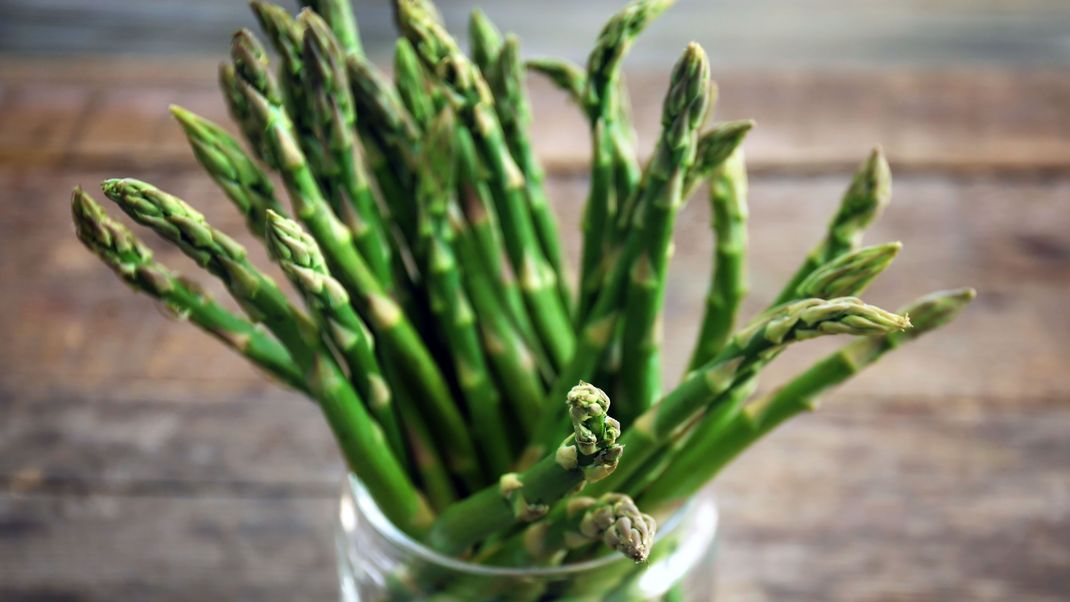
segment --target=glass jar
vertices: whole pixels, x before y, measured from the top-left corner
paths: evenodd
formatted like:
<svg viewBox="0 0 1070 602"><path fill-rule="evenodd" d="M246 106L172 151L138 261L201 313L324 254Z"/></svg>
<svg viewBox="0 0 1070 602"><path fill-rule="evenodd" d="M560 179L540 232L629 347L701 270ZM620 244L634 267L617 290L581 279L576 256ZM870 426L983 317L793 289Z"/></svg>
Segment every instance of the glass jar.
<svg viewBox="0 0 1070 602"><path fill-rule="evenodd" d="M712 495L705 491L659 526L656 543L647 562L639 565L619 555L609 555L588 561L549 567L510 568L481 565L441 555L401 532L389 522L357 479L350 475L343 485L336 539L342 602L452 601L535 602L559 601L584 602L708 601L712 599L718 515Z"/></svg>

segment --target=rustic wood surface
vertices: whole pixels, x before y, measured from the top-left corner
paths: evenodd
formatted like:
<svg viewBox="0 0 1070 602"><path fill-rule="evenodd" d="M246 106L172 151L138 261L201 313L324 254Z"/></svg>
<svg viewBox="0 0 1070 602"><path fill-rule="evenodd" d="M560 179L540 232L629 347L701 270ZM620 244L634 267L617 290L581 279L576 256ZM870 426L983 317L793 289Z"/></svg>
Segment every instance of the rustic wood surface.
<svg viewBox="0 0 1070 602"><path fill-rule="evenodd" d="M1070 336L1070 75L1063 71L721 74L723 117L755 116L761 123L747 149L757 171L752 180L752 309L769 299L819 232L855 164L874 140L886 143L896 172L895 201L868 240L904 240L907 248L868 298L892 307L930 289L973 284L982 293L972 309L948 329L889 359L831 396L819 415L803 417L739 460L719 480L722 515L719 601L1066 600L1070 587ZM341 466L315 407L274 386L193 328L166 320L147 299L132 295L72 238L67 213L69 188L124 174L148 179L196 203L212 221L237 234L244 228L208 179L196 170L165 110L174 101L219 118L223 111L202 65L131 65L119 75L92 63L65 66L0 63L0 524L0 600L331 600L335 590L331 529ZM667 377L676 376L689 349L709 266L708 212L701 199L687 207L680 224L666 316ZM576 225L586 183L579 162L588 142L569 106L544 87L536 86L539 146L554 169L550 189L563 223ZM632 77L642 140L650 141L660 79ZM777 362L768 386L829 346L818 342ZM191 263L159 245L162 259L192 272ZM569 250L577 254L576 228L565 227Z"/></svg>

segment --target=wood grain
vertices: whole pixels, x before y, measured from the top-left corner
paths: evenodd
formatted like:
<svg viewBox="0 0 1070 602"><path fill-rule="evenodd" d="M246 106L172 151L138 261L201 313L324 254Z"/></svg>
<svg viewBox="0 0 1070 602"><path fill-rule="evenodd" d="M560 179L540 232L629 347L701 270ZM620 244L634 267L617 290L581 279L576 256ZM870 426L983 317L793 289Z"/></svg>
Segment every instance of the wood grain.
<svg viewBox="0 0 1070 602"><path fill-rule="evenodd" d="M1070 320L1070 183L1066 77L1055 74L992 73L849 75L775 73L722 79L725 116L761 113L768 139L757 132L747 148L758 168L751 187L752 295L748 312L768 301L822 228L869 136L886 138L896 174L894 202L867 240L902 240L907 248L866 298L892 307L934 288L973 285L982 293L973 308L951 327L892 357L829 397L821 412L792 423L727 469L717 486L723 512L719 599L757 601L1012 600L1054 602L1070 591ZM341 465L314 406L270 384L236 357L190 327L165 319L147 299L131 294L72 238L67 214L69 187L119 175L139 176L184 197L245 243L241 220L190 159L164 108L172 100L221 118L213 89L186 65L167 73L130 71L110 81L89 67L79 72L6 72L0 92L0 413L0 600L333 599L332 513ZM666 313L666 378L675 379L689 350L707 278L710 244L707 207L700 196L685 209L678 229ZM544 91L540 145L557 166L549 188L562 224L578 224L586 182L576 164L586 140L570 130L571 109ZM818 341L777 361L762 386L770 387L831 345ZM652 115L661 86L645 87L633 76L639 115ZM952 84L913 102L877 103L883 93L900 99L939 80ZM166 263L192 273L191 263L148 237ZM566 247L574 259L579 250L576 228L565 227ZM255 262L266 265L258 245L249 244Z"/></svg>

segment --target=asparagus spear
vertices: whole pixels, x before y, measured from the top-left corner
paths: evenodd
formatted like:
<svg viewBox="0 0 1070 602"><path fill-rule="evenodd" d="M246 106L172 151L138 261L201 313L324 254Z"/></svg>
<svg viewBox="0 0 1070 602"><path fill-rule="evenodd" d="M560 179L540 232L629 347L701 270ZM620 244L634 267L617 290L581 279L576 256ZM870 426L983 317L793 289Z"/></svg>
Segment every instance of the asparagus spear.
<svg viewBox="0 0 1070 602"><path fill-rule="evenodd" d="M893 242L863 248L840 256L819 267L799 284L796 294L797 299L810 297L829 298L861 294L873 280L889 266L902 248L902 243Z"/></svg>
<svg viewBox="0 0 1070 602"><path fill-rule="evenodd" d="M556 292L555 274L539 245L526 204L524 177L508 150L502 129L493 108L493 99L486 83L476 68L464 55L443 27L424 11L407 3L401 3L399 14L403 31L419 54L424 63L448 89L459 118L471 133L478 149L490 172L492 193L497 204L507 255L514 270L518 275L522 292L536 330L556 367L563 365L572 354L575 341L567 312Z"/></svg>
<svg viewBox="0 0 1070 602"><path fill-rule="evenodd" d="M180 319L187 319L248 359L255 365L281 381L299 390L307 392L304 376L285 348L258 326L228 311L216 302L195 283L173 272L153 259L152 252L122 224L109 218L101 207L79 187L74 189L72 201L72 213L77 235L84 245L97 256L133 289L160 300L172 315Z"/></svg>
<svg viewBox="0 0 1070 602"><path fill-rule="evenodd" d="M971 288L932 293L922 297L902 308L899 313L904 316L909 315L913 327L905 331L894 331L883 335L860 338L821 360L777 390L747 405L729 421L714 430L705 420L697 425L688 445L676 454L672 463L657 481L642 496L642 501L655 508L690 496L730 461L765 435L787 420L803 412L816 410L819 396L874 363L885 354L951 321L976 295Z"/></svg>
<svg viewBox="0 0 1070 602"><path fill-rule="evenodd" d="M500 55L503 44L502 34L485 13L478 6L470 14L468 25L470 52L473 61L485 78L489 79L491 74L495 67Z"/></svg>
<svg viewBox="0 0 1070 602"><path fill-rule="evenodd" d="M364 54L359 32L358 25L349 0L301 0L301 5L310 8L320 15L330 27L334 35L346 53L360 55Z"/></svg>
<svg viewBox="0 0 1070 602"><path fill-rule="evenodd" d="M398 38L395 44L394 65L395 86L399 97L411 116L414 123L421 131L426 131L435 115L435 107L431 97L431 93L426 75L417 55L408 40L404 38Z"/></svg>
<svg viewBox="0 0 1070 602"><path fill-rule="evenodd" d="M704 54L697 46L690 46L678 63L663 108L661 133L653 155L644 172L645 185L641 190L640 207L650 208L651 223L649 233L664 232L671 228L674 207L678 206L688 162L694 151L694 136L697 126L692 109L699 108L708 93L699 83L707 81L708 75L701 66L706 63ZM551 399L563 395L570 383L590 376L597 366L616 331L628 283L628 276L644 248L655 242L639 233L634 233L614 258L612 269L606 276L596 303L584 321L577 342L577 349L568 365L562 369L551 390ZM563 416L550 405L540 419L532 444L525 454L526 459L541 457L543 451L560 433L563 427Z"/></svg>
<svg viewBox="0 0 1070 602"><path fill-rule="evenodd" d="M880 148L875 148L867 160L856 173L841 202L839 209L830 222L824 239L808 253L805 259L772 304L777 305L795 297L798 286L811 272L830 260L856 248L866 227L877 218L890 199L891 193L891 177L889 167Z"/></svg>
<svg viewBox="0 0 1070 602"><path fill-rule="evenodd" d="M476 441L489 475L500 475L507 472L513 453L506 422L503 416L501 397L491 377L482 348L473 310L463 286L460 270L450 238L447 209L454 186L452 181L454 162L452 143L454 125L448 109L441 113L432 126L423 156L428 167L419 187L425 245L424 262L431 308L450 346L456 377L466 403Z"/></svg>
<svg viewBox="0 0 1070 602"><path fill-rule="evenodd" d="M672 84L666 97L663 123L672 124L671 139L651 161L662 163L653 169L658 172L674 172L673 176L667 183L670 192L637 209L643 213L637 220L640 250L630 272L630 282L625 301L625 316L621 339L621 372L623 386L618 397L625 401L618 413L626 423L652 405L661 393L660 370L660 320L676 213L686 200L681 194L683 183L694 159L697 131L705 117L710 99L709 64L704 51L693 42L675 67L671 78Z"/></svg>
<svg viewBox="0 0 1070 602"><path fill-rule="evenodd" d="M737 148L711 175L709 196L715 241L713 268L706 297L706 307L701 327L687 370L694 370L714 357L723 347L733 328L738 311L747 291L746 257L747 247L747 179L744 156L741 148Z"/></svg>
<svg viewBox="0 0 1070 602"><path fill-rule="evenodd" d="M584 91L586 87L586 73L582 68L575 64L563 59L547 57L538 57L532 59L528 59L525 64L526 68L547 77L553 84L568 95L570 99L578 105L582 105Z"/></svg>
<svg viewBox="0 0 1070 602"><path fill-rule="evenodd" d="M351 244L351 235L329 209L295 140L286 113L248 86L244 86L243 91L264 129L282 168L281 175L291 198L297 216L321 246L331 272L344 286L356 306L382 343L386 357L401 364L403 372L411 381L415 398L427 414L438 443L452 469L470 486L476 486L482 479L474 452L474 445L441 372L408 318L394 300L386 294L364 260Z"/></svg>
<svg viewBox="0 0 1070 602"><path fill-rule="evenodd" d="M130 179L105 181L105 193L115 201L136 221L152 228L163 237L171 241L203 267L221 278L241 305L271 330L285 345L306 379L309 393L320 405L350 466L364 480L372 494L387 514L401 529L414 534L424 531L432 516L430 510L387 445L382 431L366 412L362 401L332 358L318 344L318 334L307 320L295 312L271 281L254 269L244 257L244 250L224 235L206 224L201 216L179 200L144 183Z"/></svg>
<svg viewBox="0 0 1070 602"><path fill-rule="evenodd" d="M346 363L352 381L380 425L394 453L405 463L407 454L393 406L391 390L383 375L373 349L371 332L349 304L349 295L338 281L329 274L321 251L313 238L307 235L298 224L270 210L266 217L268 223L267 240L268 250L290 280L294 282L319 320L321 330L327 334Z"/></svg>
<svg viewBox="0 0 1070 602"><path fill-rule="evenodd" d="M332 182L328 196L334 210L353 231L355 243L383 286L388 290L392 289L391 252L389 236L372 191L353 133L356 122L356 114L341 50L326 23L317 15L307 9L299 15L299 24L304 27L303 63L311 125L321 147L321 152L325 158L322 173L326 181Z"/></svg>
<svg viewBox="0 0 1070 602"><path fill-rule="evenodd" d="M308 317L292 306L274 282L249 262L244 248L225 234L209 225L201 214L181 200L147 183L133 179L110 179L101 184L105 194L135 221L152 229L163 238L173 243L200 266L221 280L240 305L254 321L263 323L286 347L299 366L309 366L318 345L318 331Z"/></svg>
<svg viewBox="0 0 1070 602"><path fill-rule="evenodd" d="M684 197L690 196L694 189L703 179L710 178L729 158L741 145L745 137L755 125L754 120L735 120L716 124L700 136L697 143L695 161L685 180L685 190Z"/></svg>
<svg viewBox="0 0 1070 602"><path fill-rule="evenodd" d="M270 179L242 149L238 143L219 126L177 105L171 105L170 110L183 129L193 151L199 162L245 217L249 230L260 239L265 236L266 212L271 211L282 214L284 210L276 198Z"/></svg>
<svg viewBox="0 0 1070 602"><path fill-rule="evenodd" d="M252 114L238 85L238 80L243 79L276 104L282 104L282 97L275 79L269 71L269 63L265 50L249 30L242 28L233 35L231 45L231 54L233 65L224 64L220 66L219 80L229 112L257 157L271 168L276 168L277 164L264 137L263 133Z"/></svg>
<svg viewBox="0 0 1070 602"><path fill-rule="evenodd" d="M794 342L831 334L869 335L904 330L910 326L909 319L866 304L855 298L848 297L829 300L807 299L778 308L735 334L723 350L712 360L690 374L656 405L642 414L621 440L629 448L629 462L611 478L591 489L588 494L597 495L619 489L634 473L650 455L687 425L690 420L729 388L733 383L749 377L756 366L761 366L765 358Z"/></svg>
<svg viewBox="0 0 1070 602"><path fill-rule="evenodd" d="M506 528L518 521L533 521L546 514L548 506L585 482L596 482L611 473L616 467L623 449L616 442L620 434L619 423L607 414L610 401L604 392L586 383L579 383L568 393L567 400L573 431L561 444L554 453L523 473L510 473L502 476L498 485L489 487L452 506L443 513L429 531L426 540L431 547L443 553L459 553L493 533Z"/></svg>
<svg viewBox="0 0 1070 602"><path fill-rule="evenodd" d="M513 566L529 566L534 563L557 564L568 550L598 542L638 563L646 562L656 534L657 525L654 518L641 512L630 496L618 493L609 493L597 498L586 496L574 496L566 499L556 507L562 508L560 517L548 517L528 527L522 534L522 552L508 559Z"/></svg>
<svg viewBox="0 0 1070 602"><path fill-rule="evenodd" d="M672 4L674 0L636 0L614 15L602 29L588 58L586 84L583 94L583 104L596 139L592 149L592 182L599 178L615 185L592 186L584 216L584 241L581 259L579 317L583 318L594 304L605 273L604 256L615 246L611 236L618 207L626 203L634 191L639 176L627 131L627 125L621 122L622 104L620 73L623 59L631 45L647 24ZM623 222L630 222L630 215L621 215ZM597 140L600 135L605 141Z"/></svg>
<svg viewBox="0 0 1070 602"><path fill-rule="evenodd" d="M518 39L513 35L509 35L501 49L498 59L488 78L495 96L495 108L511 153L524 175L527 191L528 210L542 250L555 273L558 292L565 309L571 309L572 300L558 226L545 192L544 183L544 173L532 147L529 132L532 119L530 107L524 85L524 67L520 57Z"/></svg>

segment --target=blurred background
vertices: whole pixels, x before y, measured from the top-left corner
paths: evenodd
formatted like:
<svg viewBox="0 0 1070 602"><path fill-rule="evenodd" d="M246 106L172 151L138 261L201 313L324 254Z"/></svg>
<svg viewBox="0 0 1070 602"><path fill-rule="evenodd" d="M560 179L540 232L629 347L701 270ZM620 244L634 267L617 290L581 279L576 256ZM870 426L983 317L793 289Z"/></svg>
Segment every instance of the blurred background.
<svg viewBox="0 0 1070 602"><path fill-rule="evenodd" d="M973 285L981 296L955 325L895 355L829 397L821 412L794 422L736 462L718 480L722 533L718 601L1065 600L1070 589L1070 76L1070 4L1062 0L680 0L641 37L626 62L641 150L652 145L669 66L690 39L707 48L721 92L716 119L756 118L758 126L745 143L751 171L751 311L767 303L820 233L854 169L874 144L884 145L895 175L894 201L866 241L903 240L906 249L866 298L893 308L928 290ZM332 529L342 467L316 408L271 384L198 332L165 319L148 301L132 295L73 239L67 213L70 187L114 176L138 176L188 199L225 230L242 233L241 220L197 167L166 107L176 102L221 122L227 116L213 82L235 27L256 25L243 0L0 0L0 600L331 600L335 595ZM575 260L588 154L587 128L574 107L544 83L532 77L536 144L550 172L549 189ZM526 55L556 55L582 62L602 24L620 1L507 0L480 4L501 29L520 33ZM708 209L700 193L679 221L666 313L666 378L673 383L686 360L705 290L711 246ZM388 0L355 2L369 54L388 66L394 33ZM784 355L762 385L766 390L825 349L820 343ZM473 1L439 0L448 25L460 39ZM189 269L173 251L160 248L163 259Z"/></svg>

